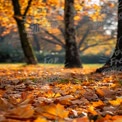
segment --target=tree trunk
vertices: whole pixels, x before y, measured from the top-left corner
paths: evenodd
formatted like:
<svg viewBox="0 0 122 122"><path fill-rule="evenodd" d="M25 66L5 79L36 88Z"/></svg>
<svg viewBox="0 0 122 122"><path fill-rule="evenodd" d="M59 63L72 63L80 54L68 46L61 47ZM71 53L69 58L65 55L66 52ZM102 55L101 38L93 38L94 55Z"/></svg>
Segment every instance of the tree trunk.
<svg viewBox="0 0 122 122"><path fill-rule="evenodd" d="M16 19L16 20L18 27L20 38L21 44L25 57L27 64L37 64L37 60L35 55L34 54L32 47L28 39L27 35L23 21Z"/></svg>
<svg viewBox="0 0 122 122"><path fill-rule="evenodd" d="M79 54L78 49L76 42L76 37L74 25L74 11L75 13L74 8L74 0L65 0L65 12L64 19L65 23L64 21L65 25L65 40L66 44L65 47L66 51L65 58L65 67L67 68L82 67Z"/></svg>
<svg viewBox="0 0 122 122"><path fill-rule="evenodd" d="M36 51L40 52L39 51L41 50L40 45L38 38L36 34L33 34L34 42L36 49Z"/></svg>
<svg viewBox="0 0 122 122"><path fill-rule="evenodd" d="M19 2L18 0L12 0L12 2L14 10L14 17L16 21L17 24L20 37L21 44L25 57L27 65L28 64L37 64L37 60L35 56L31 45L27 36L27 33L25 28L24 21L25 16L22 16L21 14ZM18 18L20 17L23 19ZM26 12L27 14L27 11Z"/></svg>
<svg viewBox="0 0 122 122"><path fill-rule="evenodd" d="M121 69L122 67L122 16L121 15L122 11L121 7L122 5L122 1L120 0L118 0L119 4L118 2L118 25L117 36L117 40L114 52L112 56L106 63L103 67L96 70L96 72L100 72L113 70L117 70L118 72L118 70L121 71L120 67Z"/></svg>

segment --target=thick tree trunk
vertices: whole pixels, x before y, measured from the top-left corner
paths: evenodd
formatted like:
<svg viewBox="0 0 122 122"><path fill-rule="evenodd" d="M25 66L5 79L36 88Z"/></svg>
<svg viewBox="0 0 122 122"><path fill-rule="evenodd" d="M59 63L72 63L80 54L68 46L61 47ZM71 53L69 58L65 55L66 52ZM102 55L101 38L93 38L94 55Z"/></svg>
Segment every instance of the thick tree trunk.
<svg viewBox="0 0 122 122"><path fill-rule="evenodd" d="M121 71L122 69L119 68L122 68L122 13L121 15L122 11L121 7L122 5L122 1L120 0L118 0L118 26L117 35L117 39L116 46L114 52L112 56L106 63L103 67L96 70L96 72L99 72L108 71L112 69L113 70L117 70Z"/></svg>
<svg viewBox="0 0 122 122"><path fill-rule="evenodd" d="M23 16L21 13L19 2L18 0L12 0L12 2L14 10L14 17L16 21L17 24L20 37L21 44L26 60L27 64L37 64L37 60L35 56L31 45L27 36L27 34L24 23L24 19L28 10L30 6L30 4L32 0L29 0L28 5Z"/></svg>
<svg viewBox="0 0 122 122"><path fill-rule="evenodd" d="M65 58L65 67L67 68L82 67L81 64L80 58L77 45L76 42L76 37L74 25L74 0L65 0L65 13L64 17L65 25L65 40L66 44L65 47L66 51Z"/></svg>
<svg viewBox="0 0 122 122"><path fill-rule="evenodd" d="M31 45L27 36L27 35L24 24L23 20L20 20L16 19L16 20L18 27L20 38L22 48L25 56L26 62L28 64L37 64L37 60L35 56Z"/></svg>

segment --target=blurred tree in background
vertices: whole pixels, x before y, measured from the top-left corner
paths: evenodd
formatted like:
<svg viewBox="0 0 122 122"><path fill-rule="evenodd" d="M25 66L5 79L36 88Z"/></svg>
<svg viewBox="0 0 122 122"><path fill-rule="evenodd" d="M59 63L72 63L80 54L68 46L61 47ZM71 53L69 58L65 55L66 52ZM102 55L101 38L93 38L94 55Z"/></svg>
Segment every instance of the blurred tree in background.
<svg viewBox="0 0 122 122"><path fill-rule="evenodd" d="M122 5L122 1L120 0L118 0L118 24L117 28L118 26L117 31L117 37L115 49L112 55L102 68L96 70L96 72L102 72L106 70L111 71L113 67L114 71L115 70L121 71L122 61L122 16L121 18L122 11L122 7L121 9Z"/></svg>
<svg viewBox="0 0 122 122"><path fill-rule="evenodd" d="M117 22L116 18L117 14L116 15L117 7L117 1L108 1L102 0L97 3L93 3L89 1L88 3L79 0L75 0L74 3L74 25L76 32L76 39L78 50L80 51L80 55L87 57L95 54L98 58L103 52L106 55L110 55L111 51L111 48L113 48L115 43L116 33L116 28ZM64 31L65 33L64 18L64 0L48 0L44 1L40 0L32 0L32 2L25 18L23 19L20 17L19 19L24 21L24 25L27 33L27 37L29 41L32 45L39 61L44 62L43 58L48 55L54 56L54 55L59 57L59 60L65 60L61 57L64 57L65 49L66 45L65 40L65 36ZM1 0L0 5L0 15L1 13L0 22L0 41L1 45L0 51L1 55L9 55L7 61L8 62L12 61L13 62L20 61L24 61L24 57L20 43L19 35L17 31L17 27L16 22L13 17L14 15L14 10L12 6L12 2L8 0ZM28 5L28 0L19 0L19 4L21 5L21 14L23 15ZM96 58L90 58L91 61L95 59L96 61L100 59ZM84 61L84 59L81 60Z"/></svg>

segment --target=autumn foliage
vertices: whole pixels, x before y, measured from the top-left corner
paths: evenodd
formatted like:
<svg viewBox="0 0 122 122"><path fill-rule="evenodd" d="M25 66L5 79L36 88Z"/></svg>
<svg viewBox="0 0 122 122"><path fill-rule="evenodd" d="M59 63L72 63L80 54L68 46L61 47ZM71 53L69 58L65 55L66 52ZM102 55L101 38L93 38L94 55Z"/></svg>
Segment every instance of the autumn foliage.
<svg viewBox="0 0 122 122"><path fill-rule="evenodd" d="M87 69L89 68L83 69L64 69L63 67L49 66L48 67L44 66L28 66L22 67L24 66L10 65L6 65L6 67L1 66L0 71L0 121L3 122L51 122L55 121L64 122L90 122L90 120L97 122L121 122L122 118L121 113L122 115L122 100L121 95L122 97L121 80L121 73L108 75L106 74L90 74L91 71L94 71L94 69Z"/></svg>
<svg viewBox="0 0 122 122"><path fill-rule="evenodd" d="M122 73L112 71L108 72L104 72L100 74L91 73L96 70L91 68L81 69L75 69L77 68L70 69L66 69L61 66L45 66L43 65L29 66L9 65L0 65L0 122L52 122L56 121L61 122L122 122ZM52 29L51 24L48 20L52 17L53 11L55 11L58 13L59 10L64 10L64 0L33 0L31 5L25 18L24 19L24 24L28 32L31 28L30 27L31 24L38 24L44 27L49 29L49 33L60 32L55 29ZM20 21L24 18L21 16L14 16L12 2L9 0L0 0L0 27L4 28L0 35L1 37L6 35L12 31L17 31L16 23L15 22L14 17L18 18ZM86 4L83 1L75 0L75 14L74 21L75 19L75 26L83 16L87 14L89 18L93 21L102 21L106 15L102 13L99 17L101 6L95 4L91 6ZM28 3L28 0L19 0L21 7L22 16ZM63 21L63 14L61 15L57 15L55 19ZM88 14L88 10L93 10L92 14ZM113 4L109 4L110 8L115 6Z"/></svg>
<svg viewBox="0 0 122 122"><path fill-rule="evenodd" d="M30 24L35 23L40 25L44 27L49 29L51 28L51 24L48 20L48 18L50 18L53 11L57 11L57 12L61 10L63 11L64 9L64 1L62 0L56 1L58 0L33 0L30 7L26 17L24 20L26 27L29 29ZM1 14L0 21L0 25L6 28L6 31L3 32L1 36L3 36L11 32L12 31L17 31L16 22L15 24L12 2L8 0L1 0L0 3L0 16ZM83 17L81 16L87 15L91 18L91 19L95 21L99 21L103 19L105 15L100 15L100 13L101 7L98 5L92 5L92 7L86 3L83 4L83 3L78 0L75 0L75 4L74 4L76 12L76 14L74 18L77 22L78 21ZM19 0L19 1L21 8L21 13L23 14L28 4L28 0ZM63 14L60 16L58 13L56 19L61 20L63 20ZM93 13L89 15L88 14L88 10L92 10L94 7L94 11ZM22 16L18 16L19 19L22 19ZM109 5L112 7L114 7L114 5ZM83 10L86 10L82 12L79 12ZM9 22L9 26L8 24Z"/></svg>

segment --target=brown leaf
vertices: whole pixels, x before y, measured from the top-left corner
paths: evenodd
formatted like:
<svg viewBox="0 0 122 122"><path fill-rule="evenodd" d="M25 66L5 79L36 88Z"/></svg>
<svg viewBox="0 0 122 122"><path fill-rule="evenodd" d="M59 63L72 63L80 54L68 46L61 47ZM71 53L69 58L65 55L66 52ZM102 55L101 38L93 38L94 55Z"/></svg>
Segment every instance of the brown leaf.
<svg viewBox="0 0 122 122"><path fill-rule="evenodd" d="M106 115L105 117L97 120L96 122L122 122L122 116L113 116L113 117L110 115Z"/></svg>
<svg viewBox="0 0 122 122"><path fill-rule="evenodd" d="M10 107L11 107L9 103L4 99L2 98L0 98L0 110L6 110Z"/></svg>
<svg viewBox="0 0 122 122"><path fill-rule="evenodd" d="M42 97L38 97L38 101L39 103L43 103L44 102L50 104L48 103L53 103L53 100L49 98Z"/></svg>
<svg viewBox="0 0 122 122"><path fill-rule="evenodd" d="M24 119L31 118L33 116L34 112L34 111L31 105L29 104L21 106L20 106L9 111L8 114L6 114L7 117L14 118L19 118Z"/></svg>
<svg viewBox="0 0 122 122"><path fill-rule="evenodd" d="M55 99L55 101L57 101L61 104L62 104L66 105L71 103L71 99L72 100L75 98L71 95L65 95L67 96L62 96Z"/></svg>

